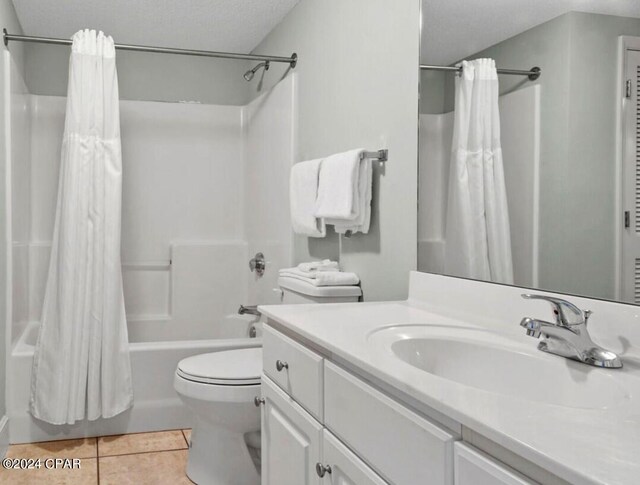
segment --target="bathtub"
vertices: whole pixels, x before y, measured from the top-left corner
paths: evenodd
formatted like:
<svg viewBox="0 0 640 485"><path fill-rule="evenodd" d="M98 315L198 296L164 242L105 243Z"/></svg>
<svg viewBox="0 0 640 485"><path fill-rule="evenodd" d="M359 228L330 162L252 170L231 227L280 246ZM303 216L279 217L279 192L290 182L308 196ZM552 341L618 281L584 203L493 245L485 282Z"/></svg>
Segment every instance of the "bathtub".
<svg viewBox="0 0 640 485"><path fill-rule="evenodd" d="M249 316L229 315L216 329L216 338L205 340L186 340L143 342L135 342L135 332L130 332L130 349L134 399L134 404L131 409L114 418L80 422L73 425L55 426L37 420L28 413L31 369L39 325L31 322L13 347L8 364L7 399L11 443L21 443L108 435L125 433L190 428L192 424L192 417L175 392L173 386L174 373L178 362L186 357L203 353L262 346L260 325L256 325L258 332L258 338L249 338L249 330L256 322L254 317Z"/></svg>

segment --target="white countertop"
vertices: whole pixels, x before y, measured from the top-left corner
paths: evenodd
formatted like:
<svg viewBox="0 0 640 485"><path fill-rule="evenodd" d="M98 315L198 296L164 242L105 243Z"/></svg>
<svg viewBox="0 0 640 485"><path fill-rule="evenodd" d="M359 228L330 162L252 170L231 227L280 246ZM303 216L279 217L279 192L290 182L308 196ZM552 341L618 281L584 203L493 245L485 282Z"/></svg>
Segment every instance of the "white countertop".
<svg viewBox="0 0 640 485"><path fill-rule="evenodd" d="M531 349L547 359L564 359L536 351L537 340L527 337L516 321L509 325L489 319L473 321L424 303L411 300L406 302L303 305L261 306L262 313L282 326L289 334L310 342L328 356L405 394L569 482L580 484L640 484L640 358L633 354L623 356L624 368L620 370L589 368L589 372L608 373L626 390L624 398L610 406L598 409L578 408L538 402L467 386L420 370L398 359L392 352L372 343L368 336L379 327L416 324L476 327L495 332L512 341L516 347ZM535 374L522 376L523 379L537 379Z"/></svg>

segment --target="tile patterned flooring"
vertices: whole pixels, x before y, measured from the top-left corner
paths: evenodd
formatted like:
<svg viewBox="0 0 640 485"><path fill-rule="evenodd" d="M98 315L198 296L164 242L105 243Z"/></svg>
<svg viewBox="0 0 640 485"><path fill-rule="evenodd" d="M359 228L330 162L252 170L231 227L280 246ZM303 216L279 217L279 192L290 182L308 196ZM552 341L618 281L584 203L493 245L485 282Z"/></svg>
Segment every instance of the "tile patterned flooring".
<svg viewBox="0 0 640 485"><path fill-rule="evenodd" d="M0 468L0 482L14 485L130 485L171 485L192 484L185 474L190 430L174 430L157 432L132 434L15 445L11 445L6 457L16 459L20 458L35 459L58 458L81 459L81 469L58 469L52 470L44 468L25 470Z"/></svg>

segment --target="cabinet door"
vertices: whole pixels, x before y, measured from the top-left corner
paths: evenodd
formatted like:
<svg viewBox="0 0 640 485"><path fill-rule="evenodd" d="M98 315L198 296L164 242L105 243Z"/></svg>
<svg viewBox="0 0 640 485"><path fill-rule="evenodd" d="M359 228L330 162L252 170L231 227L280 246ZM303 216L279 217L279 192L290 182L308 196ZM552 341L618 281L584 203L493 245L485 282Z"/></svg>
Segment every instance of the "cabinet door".
<svg viewBox="0 0 640 485"><path fill-rule="evenodd" d="M513 470L509 468L474 448L461 442L457 442L454 446L455 485L533 485L534 483Z"/></svg>
<svg viewBox="0 0 640 485"><path fill-rule="evenodd" d="M321 454L322 426L311 416L267 377L263 375L262 382L262 393L265 400L262 416L262 485L303 485L320 484L320 479L315 470L316 463L321 462Z"/></svg>
<svg viewBox="0 0 640 485"><path fill-rule="evenodd" d="M323 484L340 485L389 485L385 481L363 462L334 436L329 431L325 429L323 433L323 460L321 465L330 467L330 472L325 474L323 480Z"/></svg>

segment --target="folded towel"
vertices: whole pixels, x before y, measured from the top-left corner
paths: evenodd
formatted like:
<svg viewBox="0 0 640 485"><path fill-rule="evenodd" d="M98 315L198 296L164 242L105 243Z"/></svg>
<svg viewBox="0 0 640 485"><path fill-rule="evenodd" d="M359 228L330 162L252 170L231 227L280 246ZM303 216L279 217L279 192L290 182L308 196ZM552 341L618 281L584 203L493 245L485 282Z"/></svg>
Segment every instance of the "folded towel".
<svg viewBox="0 0 640 485"><path fill-rule="evenodd" d="M335 231L340 234L344 234L348 231L354 234L360 232L364 234L368 233L370 227L371 213L372 187L372 163L370 159L365 159L360 162L358 182L358 190L357 194L359 211L357 217L352 221L336 219L326 219L324 224L330 224L334 225Z"/></svg>
<svg viewBox="0 0 640 485"><path fill-rule="evenodd" d="M327 218L353 220L359 215L358 181L361 155L364 150L359 149L333 155L323 161L320 170L317 196L314 215L319 218Z"/></svg>
<svg viewBox="0 0 640 485"><path fill-rule="evenodd" d="M319 159L297 163L292 166L290 174L290 207L292 226L295 233L311 237L325 237L326 233L325 225L323 220L318 218L314 214L318 187L319 173L322 160Z"/></svg>
<svg viewBox="0 0 640 485"><path fill-rule="evenodd" d="M340 271L339 265L337 262L326 259L325 260L312 262L300 263L297 268L301 271L309 273L320 271Z"/></svg>
<svg viewBox="0 0 640 485"><path fill-rule="evenodd" d="M357 285L360 281L358 276L354 273L335 271L327 271L308 273L301 271L297 268L292 268L282 269L278 272L280 276L294 278L306 282L315 286L350 286Z"/></svg>

